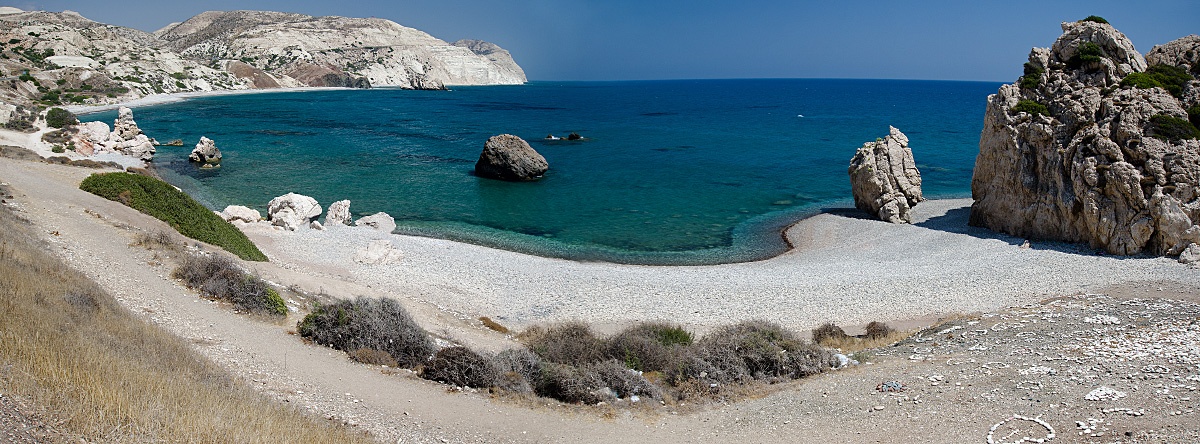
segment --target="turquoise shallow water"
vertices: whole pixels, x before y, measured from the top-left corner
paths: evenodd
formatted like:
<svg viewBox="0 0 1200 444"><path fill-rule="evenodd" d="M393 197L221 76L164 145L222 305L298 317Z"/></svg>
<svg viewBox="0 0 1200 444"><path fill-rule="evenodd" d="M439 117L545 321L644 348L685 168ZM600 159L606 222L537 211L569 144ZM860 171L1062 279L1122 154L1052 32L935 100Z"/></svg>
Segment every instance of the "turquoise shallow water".
<svg viewBox="0 0 1200 444"><path fill-rule="evenodd" d="M401 233L445 238L554 257L648 264L699 264L759 260L787 250L780 229L823 208L852 206L846 167L861 143L885 136L891 124L908 134L929 197L967 197L987 95L996 91L1000 83L971 82L797 79L616 82L534 82L523 86L455 88L451 91L359 90L278 93L211 97L135 109L135 118L147 134L161 141L183 138L186 147L160 147L155 162L168 180L216 210L235 203L264 210L269 199L290 191L313 196L323 205L349 198L356 217L384 210L397 219ZM521 136L546 157L552 168L542 181L530 183L508 183L474 177L472 168L487 137L503 132ZM201 172L185 159L201 135L214 139L225 154L222 169ZM541 140L548 133L565 136L574 130L588 138L579 142ZM113 121L116 111L83 116L82 120Z"/></svg>

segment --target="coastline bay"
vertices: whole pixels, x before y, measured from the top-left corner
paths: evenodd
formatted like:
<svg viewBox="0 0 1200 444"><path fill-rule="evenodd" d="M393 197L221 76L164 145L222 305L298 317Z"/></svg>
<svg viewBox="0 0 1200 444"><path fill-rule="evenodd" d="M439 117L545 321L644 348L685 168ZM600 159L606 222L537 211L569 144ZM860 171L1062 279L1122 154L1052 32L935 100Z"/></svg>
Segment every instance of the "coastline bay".
<svg viewBox="0 0 1200 444"><path fill-rule="evenodd" d="M450 239L550 257L628 263L693 265L757 260L776 255L789 248L780 233L789 224L826 209L851 206L845 168L858 145L886 134L888 124L908 133L930 198L967 197L986 97L1000 84L983 82L799 79L795 80L714 80L623 82L536 82L523 86L456 88L452 91L344 90L206 97L134 109L140 126L157 140L184 139L185 147L160 147L155 163L168 180L216 210L233 203L263 209L270 198L290 191L313 196L323 205L350 198L356 218L382 210L397 218L399 233ZM552 170L541 182L512 184L473 177L471 170L485 139L503 132L523 137L549 160ZM185 160L200 135L214 139L226 155L222 169L201 172ZM565 135L576 131L589 139L581 142L544 141L545 134ZM83 120L111 121L115 112L84 115Z"/></svg>

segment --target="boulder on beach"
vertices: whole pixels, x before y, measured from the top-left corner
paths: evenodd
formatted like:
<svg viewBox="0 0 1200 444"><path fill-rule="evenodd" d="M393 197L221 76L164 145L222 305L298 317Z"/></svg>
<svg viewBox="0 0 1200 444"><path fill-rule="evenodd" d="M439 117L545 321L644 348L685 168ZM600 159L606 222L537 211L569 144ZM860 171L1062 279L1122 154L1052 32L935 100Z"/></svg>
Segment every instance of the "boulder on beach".
<svg viewBox="0 0 1200 444"><path fill-rule="evenodd" d="M868 142L858 149L850 164L848 171L850 177L853 196L856 207L884 221L895 223L911 223L911 208L924 200L921 187L921 177L908 144L908 138L895 127L889 127L889 136L874 142Z"/></svg>
<svg viewBox="0 0 1200 444"><path fill-rule="evenodd" d="M326 214L325 225L329 226L338 225L350 225L352 217L350 211L350 200L343 200L332 203L328 208Z"/></svg>
<svg viewBox="0 0 1200 444"><path fill-rule="evenodd" d="M312 219L320 215L323 210L314 198L294 193L290 193L274 198L268 204L268 215L273 225L282 227L288 230L293 231L303 227L308 227Z"/></svg>
<svg viewBox="0 0 1200 444"><path fill-rule="evenodd" d="M547 161L524 140L514 135L503 134L489 138L475 166L476 175L482 177L510 181L533 181L541 178L549 168Z"/></svg>
<svg viewBox="0 0 1200 444"><path fill-rule="evenodd" d="M1189 37L1159 46L1144 59L1127 37L1109 24L1085 21L1062 23L1063 33L1050 49L1033 48L1019 82L1003 86L989 97L971 189L974 199L969 224L1025 238L1081 242L1115 255L1179 255L1200 239L1200 142L1186 109L1200 105L1200 68L1197 59L1200 39Z"/></svg>
<svg viewBox="0 0 1200 444"><path fill-rule="evenodd" d="M239 221L250 223L256 222L262 219L261 213L257 210L238 205L230 205L218 214L228 222Z"/></svg>
<svg viewBox="0 0 1200 444"><path fill-rule="evenodd" d="M202 137L188 157L190 161L200 163L206 165L216 165L220 163L222 158L222 154L216 146L214 141L206 137Z"/></svg>
<svg viewBox="0 0 1200 444"><path fill-rule="evenodd" d="M72 140L76 148L76 152L81 155L90 156L99 151L105 150L104 143L109 140L110 132L108 125L103 122L94 121L92 122L86 122L75 125L78 131L73 135Z"/></svg>
<svg viewBox="0 0 1200 444"><path fill-rule="evenodd" d="M368 227L381 231L389 233L395 230L397 225L391 216L384 212L379 212L372 215L366 216L355 221L355 226Z"/></svg>

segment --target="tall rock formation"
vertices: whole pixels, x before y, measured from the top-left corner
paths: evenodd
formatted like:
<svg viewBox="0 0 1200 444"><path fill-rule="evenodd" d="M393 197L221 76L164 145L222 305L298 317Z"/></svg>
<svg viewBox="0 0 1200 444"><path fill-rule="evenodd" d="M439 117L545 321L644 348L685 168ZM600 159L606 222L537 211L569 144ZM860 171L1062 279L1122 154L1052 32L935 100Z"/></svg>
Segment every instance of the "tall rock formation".
<svg viewBox="0 0 1200 444"><path fill-rule="evenodd" d="M1200 105L1197 59L1200 39L1192 35L1151 51L1150 64L1124 35L1106 23L1081 21L1061 24L1064 32L1050 48L1033 48L1019 82L1003 86L989 98L972 185L974 200L970 224L1028 238L1082 242L1114 254L1177 255L1200 238L1200 141L1186 111Z"/></svg>
<svg viewBox="0 0 1200 444"><path fill-rule="evenodd" d="M921 177L908 144L908 138L895 127L889 127L889 134L886 138L867 143L858 149L850 164L849 173L856 207L882 220L893 223L911 223L911 207L924 200L921 188Z"/></svg>

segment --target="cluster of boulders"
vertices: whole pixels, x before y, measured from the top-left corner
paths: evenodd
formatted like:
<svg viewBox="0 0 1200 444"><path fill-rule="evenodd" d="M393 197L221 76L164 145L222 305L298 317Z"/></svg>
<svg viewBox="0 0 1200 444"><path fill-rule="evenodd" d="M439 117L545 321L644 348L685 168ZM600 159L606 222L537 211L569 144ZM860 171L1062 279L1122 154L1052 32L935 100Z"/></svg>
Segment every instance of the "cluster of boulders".
<svg viewBox="0 0 1200 444"><path fill-rule="evenodd" d="M852 191L856 207L887 222L896 223L912 223L911 210L916 204L924 200L921 188L921 177L914 160L912 151L908 145L908 138L895 127L889 127L889 135L882 139L867 143L858 149L852 160L848 171L851 179Z"/></svg>
<svg viewBox="0 0 1200 444"><path fill-rule="evenodd" d="M1155 48L1144 58L1124 34L1099 20L1062 23L1063 35L1049 48L1033 48L1020 81L1005 86L989 97L972 184L971 224L1026 238L1081 242L1117 255L1181 255L1186 259L1198 256L1200 245L1200 145L1194 125L1200 105L1200 37L1190 36Z"/></svg>
<svg viewBox="0 0 1200 444"><path fill-rule="evenodd" d="M108 125L102 122L87 122L76 125L78 130L72 137L76 152L86 156L107 152L116 152L134 157L147 162L151 161L156 151L154 140L145 135L134 120L132 110L127 107L120 107L118 117L115 121L111 130Z"/></svg>
<svg viewBox="0 0 1200 444"><path fill-rule="evenodd" d="M243 206L235 205L228 206L222 211L216 213L227 221L239 225L260 225L280 230L293 231L309 229L316 230L324 230L328 227L351 226L368 228L386 233L394 231L397 225L393 217L382 211L352 221L349 200L337 201L330 205L323 225L316 220L323 210L319 203L312 197L294 193L289 193L272 199L268 204L266 218L257 210ZM369 264L393 263L402 259L401 254L389 240L377 240L355 253L354 259L359 262Z"/></svg>

